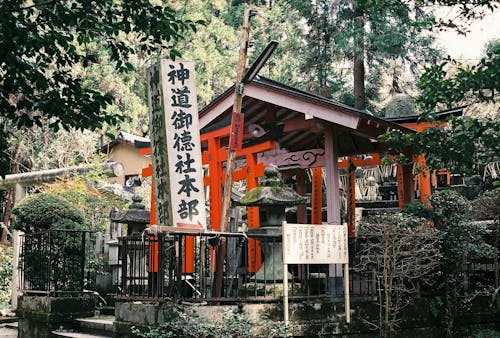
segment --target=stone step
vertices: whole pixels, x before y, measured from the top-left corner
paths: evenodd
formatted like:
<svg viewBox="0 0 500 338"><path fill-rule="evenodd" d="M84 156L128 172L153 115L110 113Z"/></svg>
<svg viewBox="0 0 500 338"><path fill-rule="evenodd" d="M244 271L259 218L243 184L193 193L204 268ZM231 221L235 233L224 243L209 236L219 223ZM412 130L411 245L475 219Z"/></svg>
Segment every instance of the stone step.
<svg viewBox="0 0 500 338"><path fill-rule="evenodd" d="M11 322L3 324L4 327L7 328L14 329L18 329L18 323L17 321L15 322Z"/></svg>
<svg viewBox="0 0 500 338"><path fill-rule="evenodd" d="M89 333L71 332L66 332L52 331L53 338L54 337L63 337L82 338L109 338L114 336L110 333L109 335L93 334Z"/></svg>
<svg viewBox="0 0 500 338"><path fill-rule="evenodd" d="M366 209L375 208L389 208L398 207L398 200L378 200L376 201L356 201L356 207L362 207Z"/></svg>
<svg viewBox="0 0 500 338"><path fill-rule="evenodd" d="M395 207L397 208L367 208L363 210L363 217L365 217L371 215L390 214L394 214L399 212L399 208Z"/></svg>
<svg viewBox="0 0 500 338"><path fill-rule="evenodd" d="M91 338L114 337L113 328L114 316L104 315L98 315L98 316L86 318L78 318L74 320L74 331L53 331L52 334L57 337Z"/></svg>
<svg viewBox="0 0 500 338"><path fill-rule="evenodd" d="M75 320L76 326L83 330L85 329L108 332L113 332L113 324L115 317L110 315L99 315L99 316L87 318L79 318Z"/></svg>
<svg viewBox="0 0 500 338"><path fill-rule="evenodd" d="M18 330L13 328L1 327L0 328L0 337L5 338L17 338L18 336Z"/></svg>

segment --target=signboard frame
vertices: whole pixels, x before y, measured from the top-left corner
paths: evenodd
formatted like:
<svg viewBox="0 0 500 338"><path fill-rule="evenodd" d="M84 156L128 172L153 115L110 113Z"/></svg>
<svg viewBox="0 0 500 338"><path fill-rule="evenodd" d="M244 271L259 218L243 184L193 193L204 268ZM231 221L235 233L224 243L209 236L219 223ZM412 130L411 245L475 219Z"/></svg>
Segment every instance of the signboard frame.
<svg viewBox="0 0 500 338"><path fill-rule="evenodd" d="M288 264L342 264L344 268L344 295L346 322L350 324L350 307L348 249L348 228L346 224L342 225L330 224L294 224L283 221L282 229L283 271L288 271ZM288 290L288 278L283 278L283 287L284 322L286 326L289 321ZM342 252L333 252L336 246Z"/></svg>
<svg viewBox="0 0 500 338"><path fill-rule="evenodd" d="M184 228L206 228L205 203L201 149L195 78L194 62L188 61L175 61L163 59L148 68L147 73L148 99L150 114L150 135L152 151L153 181L154 187L156 214L156 226L170 226Z"/></svg>

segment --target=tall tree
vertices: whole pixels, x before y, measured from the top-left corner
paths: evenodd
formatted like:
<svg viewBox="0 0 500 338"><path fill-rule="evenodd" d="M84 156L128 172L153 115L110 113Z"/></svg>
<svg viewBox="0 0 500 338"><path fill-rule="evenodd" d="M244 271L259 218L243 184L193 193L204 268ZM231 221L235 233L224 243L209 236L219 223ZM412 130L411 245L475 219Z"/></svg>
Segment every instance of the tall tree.
<svg viewBox="0 0 500 338"><path fill-rule="evenodd" d="M5 0L0 3L0 109L2 113L0 120L0 174L5 174L10 168L8 158L6 139L10 131L43 124L44 119L52 130L63 128L93 129L101 127L104 122L115 123L121 119L120 115L111 114L103 109L112 102L112 93L103 93L85 86L81 77L73 71L76 64L87 67L96 63L96 55L86 48L89 43L97 40L110 51L110 60L117 71L122 72L132 71L133 67L129 60L130 55L137 50L148 56L162 49L168 49L172 58L180 55L179 51L172 47L172 42L181 40L187 31L196 29L196 22L181 19L171 7L152 4L150 0L131 0L127 1L105 0L60 1L56 0L45 1ZM132 34L140 43L134 46L120 38L124 34Z"/></svg>
<svg viewBox="0 0 500 338"><path fill-rule="evenodd" d="M395 0L345 0L333 2L322 0L320 1L294 1L295 5L308 20L309 25L315 28L316 34L309 34L308 43L315 44L319 33L329 51L320 57L330 68L337 69L344 64L350 65L350 73L353 80L342 88L343 92L350 87L351 95L343 95L345 103L351 104L360 110L370 106L366 98L367 92L370 96L369 99L377 99L378 91L380 87L381 70L387 70L396 65L408 65L414 70L417 63L430 61L438 54L430 46L433 38L423 30L431 21L418 6L410 2ZM339 93L333 96L335 88L331 87L330 96L339 97ZM336 72L329 72L326 76L330 76Z"/></svg>

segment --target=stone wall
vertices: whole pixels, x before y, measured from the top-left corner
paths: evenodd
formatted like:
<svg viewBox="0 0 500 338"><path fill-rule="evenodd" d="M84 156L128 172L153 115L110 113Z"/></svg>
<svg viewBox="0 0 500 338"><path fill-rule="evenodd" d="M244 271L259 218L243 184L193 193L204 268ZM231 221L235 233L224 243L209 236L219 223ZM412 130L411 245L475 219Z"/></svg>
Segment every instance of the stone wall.
<svg viewBox="0 0 500 338"><path fill-rule="evenodd" d="M60 327L71 326L72 319L77 318L93 316L95 307L95 297L57 297L35 296L21 296L18 300L18 307L16 313L19 318L19 329L18 338L40 338L51 337L51 331Z"/></svg>
<svg viewBox="0 0 500 338"><path fill-rule="evenodd" d="M351 324L345 323L344 303L339 302L311 301L291 304L289 309L294 337L340 336L359 337L377 337L365 321L376 321L379 310L377 304L370 300L357 300L351 301ZM157 325L174 316L173 306L178 306L170 303L121 302L116 304L115 313L115 331L119 337L131 337L130 332L132 326L140 328ZM399 337L419 337L423 336L432 337L444 337L444 323L442 319L433 315L433 298L417 298L414 302L404 309ZM190 306L197 316L211 320L220 320L223 313L229 310L247 314L250 320L258 325L262 318L281 321L283 317L283 304L241 304L239 305L204 306ZM500 313L489 304L489 297L477 297L470 305L470 310L458 321L467 329L473 330L483 328L487 328L500 331Z"/></svg>

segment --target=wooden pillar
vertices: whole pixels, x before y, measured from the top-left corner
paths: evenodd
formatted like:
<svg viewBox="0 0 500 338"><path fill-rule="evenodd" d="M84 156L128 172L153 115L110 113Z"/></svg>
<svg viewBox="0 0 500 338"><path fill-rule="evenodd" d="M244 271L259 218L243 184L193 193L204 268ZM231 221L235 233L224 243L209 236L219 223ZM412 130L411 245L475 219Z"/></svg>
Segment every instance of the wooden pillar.
<svg viewBox="0 0 500 338"><path fill-rule="evenodd" d="M312 193L311 210L312 208L311 215L311 224L322 224L322 189L323 175L323 171L321 167L312 168Z"/></svg>
<svg viewBox="0 0 500 338"><path fill-rule="evenodd" d="M260 269L262 261L261 256L261 251L260 244L257 240L249 239L248 246L248 264L249 272L256 272ZM247 192L254 188L258 186L258 178L255 172L257 164L257 155L252 153L246 155L247 167ZM259 214L259 207L247 207L247 213L248 229L254 229L260 227Z"/></svg>
<svg viewBox="0 0 500 338"><path fill-rule="evenodd" d="M222 208L222 182L221 178L222 172L222 165L219 159L220 138L208 138L208 153L209 175L209 183L210 189L209 193L210 199L210 229L215 230L220 230L220 224Z"/></svg>
<svg viewBox="0 0 500 338"><path fill-rule="evenodd" d="M327 125L325 129L325 163L326 177L327 219L327 223L332 224L340 224L341 222L339 178L338 161L338 150L336 142L336 136L331 125ZM339 290L343 290L343 283L342 285L343 273L342 264L329 264L329 290L331 294L335 294Z"/></svg>
<svg viewBox="0 0 500 338"><path fill-rule="evenodd" d="M326 178L326 188L327 210L327 222L333 224L340 224L341 220L340 207L339 181L338 158L338 152L334 132L331 126L327 126L325 130L325 146Z"/></svg>
<svg viewBox="0 0 500 338"><path fill-rule="evenodd" d="M296 181L297 179L296 191L299 195L304 196L306 195L305 169L298 169L296 172ZM302 204L297 206L297 223L302 224L306 224L308 223L307 216L307 208L305 204Z"/></svg>
<svg viewBox="0 0 500 338"><path fill-rule="evenodd" d="M430 172L427 168L424 155L418 155L417 162L419 167L421 171L419 175L420 191L420 198L421 202L429 206L430 204L429 198L431 195L432 190L431 189L431 176Z"/></svg>
<svg viewBox="0 0 500 338"><path fill-rule="evenodd" d="M413 197L413 191L412 187L413 177L413 164L412 163L408 164L397 164L397 181L398 201L398 205L401 212L404 206L412 201Z"/></svg>
<svg viewBox="0 0 500 338"><path fill-rule="evenodd" d="M356 184L356 167L353 162L353 157L351 156L348 161L347 174L347 188L346 186L347 194L347 202L346 209L348 229L348 237L352 238L356 237L355 221L356 221L355 213L356 206L356 202L355 198L356 194L355 188Z"/></svg>

